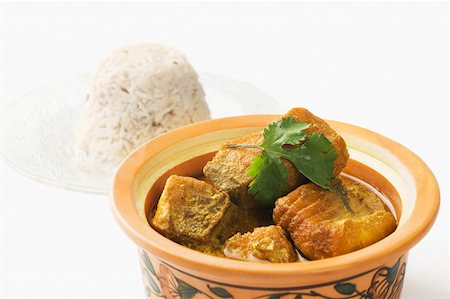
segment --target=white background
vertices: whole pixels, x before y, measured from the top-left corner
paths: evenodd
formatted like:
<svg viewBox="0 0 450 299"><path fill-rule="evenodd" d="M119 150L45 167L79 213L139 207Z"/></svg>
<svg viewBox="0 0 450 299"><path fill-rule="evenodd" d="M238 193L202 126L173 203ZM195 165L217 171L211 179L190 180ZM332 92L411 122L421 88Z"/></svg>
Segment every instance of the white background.
<svg viewBox="0 0 450 299"><path fill-rule="evenodd" d="M113 49L129 42L156 41L166 43L186 53L196 69L235 76L260 85L276 95L285 107L304 106L323 117L348 122L371 129L396 140L416 152L433 170L441 186L442 202L440 214L432 230L410 253L403 297L412 299L449 298L448 161L449 143L448 118L448 52L448 5L444 3L334 3L229 3L164 4L158 3L126 3L28 4L2 3L0 18L1 82L1 109L29 90L58 79L80 73L92 72L103 56ZM107 197L88 195L50 187L20 176L1 163L1 275L0 294L8 298L141 298L145 295L141 284L135 245L120 231L112 218Z"/></svg>

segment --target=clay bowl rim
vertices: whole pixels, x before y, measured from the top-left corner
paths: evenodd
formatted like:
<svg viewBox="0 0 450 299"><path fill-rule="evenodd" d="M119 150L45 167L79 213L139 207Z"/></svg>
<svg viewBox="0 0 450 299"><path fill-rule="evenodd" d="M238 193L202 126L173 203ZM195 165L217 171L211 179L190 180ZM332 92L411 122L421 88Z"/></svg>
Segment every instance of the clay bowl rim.
<svg viewBox="0 0 450 299"><path fill-rule="evenodd" d="M389 256L393 258L398 257L406 252L422 239L432 226L437 216L440 200L438 184L433 174L426 164L415 154L400 144L379 134L357 126L335 121L327 121L332 126L344 127L353 134L388 150L404 163L411 175L416 186L416 201L410 217L394 233L370 246L351 253L336 257L302 263L272 264L253 263L211 256L201 253L178 244L162 236L140 217L135 207L132 189L135 178L140 169L151 157L185 139L211 132L242 127L262 127L279 118L281 115L272 115L249 115L223 118L204 121L182 127L161 135L148 141L128 155L119 166L114 177L111 196L111 203L114 216L122 229L137 245L153 254L159 258L179 267L195 269L214 269L216 276L224 275L232 277L232 272L256 276L279 275L286 277L293 275L312 274L323 275L361 267L361 270L376 267Z"/></svg>

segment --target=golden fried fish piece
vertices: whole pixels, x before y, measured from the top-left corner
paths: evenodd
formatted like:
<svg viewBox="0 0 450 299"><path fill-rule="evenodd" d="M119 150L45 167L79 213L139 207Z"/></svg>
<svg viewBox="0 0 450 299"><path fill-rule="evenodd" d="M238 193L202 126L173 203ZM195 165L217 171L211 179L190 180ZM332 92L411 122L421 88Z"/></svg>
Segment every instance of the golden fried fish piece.
<svg viewBox="0 0 450 299"><path fill-rule="evenodd" d="M290 242L287 238L283 230L280 226L271 225L266 227L259 227L250 232L243 234L238 233L226 241L224 249L224 255L229 258L254 262L264 262L281 263L296 262L298 259L298 255Z"/></svg>
<svg viewBox="0 0 450 299"><path fill-rule="evenodd" d="M275 204L273 215L274 222L288 231L295 245L306 258L313 260L321 259L345 254L368 246L382 239L392 233L397 227L396 221L391 212L381 199L367 187L356 181L344 176L338 176L347 192L349 203L352 211L347 210L338 195L332 191L326 190L312 183L301 186L286 196L278 199Z"/></svg>
<svg viewBox="0 0 450 299"><path fill-rule="evenodd" d="M332 144L335 148L337 153L337 157L335 161L334 168L334 175L337 176L342 170L346 166L349 156L347 149L346 144L343 138L339 135L331 128L327 122L311 113L310 111L304 108L293 108L286 113L283 117L287 117L291 116L304 123L310 124L309 128L306 130L309 135L316 133L323 134Z"/></svg>

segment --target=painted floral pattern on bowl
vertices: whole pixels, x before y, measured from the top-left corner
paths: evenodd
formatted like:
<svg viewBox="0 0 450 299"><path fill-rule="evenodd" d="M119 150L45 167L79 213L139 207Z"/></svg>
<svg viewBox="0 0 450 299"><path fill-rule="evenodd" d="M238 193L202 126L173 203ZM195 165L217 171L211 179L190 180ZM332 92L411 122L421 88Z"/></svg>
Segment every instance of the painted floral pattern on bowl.
<svg viewBox="0 0 450 299"><path fill-rule="evenodd" d="M242 285L236 285L224 284L192 275L153 257L144 250L140 249L139 251L142 274L147 298L187 299L196 298L242 298L265 299L307 299L311 298L330 299L348 299L352 298L363 299L399 299L405 275L406 263L406 256L401 256L391 265L382 265L374 269L337 281L332 281L320 284L285 288L261 288Z"/></svg>

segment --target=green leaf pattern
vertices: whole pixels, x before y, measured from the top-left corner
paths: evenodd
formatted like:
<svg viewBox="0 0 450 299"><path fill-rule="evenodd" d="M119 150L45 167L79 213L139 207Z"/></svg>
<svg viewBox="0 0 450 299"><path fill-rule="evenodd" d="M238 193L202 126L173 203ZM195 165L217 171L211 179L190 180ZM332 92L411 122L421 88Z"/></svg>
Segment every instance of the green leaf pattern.
<svg viewBox="0 0 450 299"><path fill-rule="evenodd" d="M345 295L349 295L353 294L356 290L356 285L352 283L339 283L334 286L335 290L341 294Z"/></svg>
<svg viewBox="0 0 450 299"><path fill-rule="evenodd" d="M161 292L158 286L155 282L151 276L148 272L149 271L144 271L144 275L147 281L150 285L154 291L155 293L160 294Z"/></svg>
<svg viewBox="0 0 450 299"><path fill-rule="evenodd" d="M144 263L147 269L148 270L154 275L156 275L156 272L146 252L143 252L141 255L142 260Z"/></svg>
<svg viewBox="0 0 450 299"><path fill-rule="evenodd" d="M178 285L178 291L182 299L190 299L200 292L194 287L181 280L177 279Z"/></svg>
<svg viewBox="0 0 450 299"><path fill-rule="evenodd" d="M207 286L210 291L216 295L221 298L233 298L233 296L225 289L221 287L212 287L208 284Z"/></svg>

